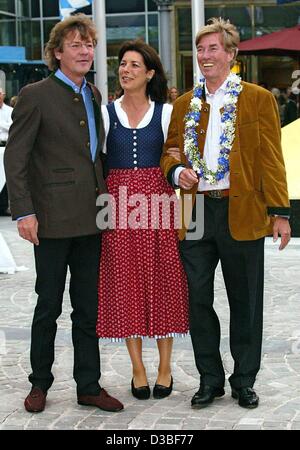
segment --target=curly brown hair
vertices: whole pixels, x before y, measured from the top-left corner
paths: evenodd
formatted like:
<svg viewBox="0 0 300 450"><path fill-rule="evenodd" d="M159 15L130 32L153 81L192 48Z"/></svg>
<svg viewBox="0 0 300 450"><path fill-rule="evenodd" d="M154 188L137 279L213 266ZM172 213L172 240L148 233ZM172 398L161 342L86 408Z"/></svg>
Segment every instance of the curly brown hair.
<svg viewBox="0 0 300 450"><path fill-rule="evenodd" d="M94 46L96 46L97 42L97 36L96 29L95 25L91 19L84 14L80 13L71 16L62 21L57 23L53 28L50 33L49 41L47 43L45 47L44 56L45 61L49 69L53 71L57 70L60 66L60 62L56 59L55 54L55 50L63 51L63 46L64 40L68 33L78 31L82 39L85 40L92 39Z"/></svg>

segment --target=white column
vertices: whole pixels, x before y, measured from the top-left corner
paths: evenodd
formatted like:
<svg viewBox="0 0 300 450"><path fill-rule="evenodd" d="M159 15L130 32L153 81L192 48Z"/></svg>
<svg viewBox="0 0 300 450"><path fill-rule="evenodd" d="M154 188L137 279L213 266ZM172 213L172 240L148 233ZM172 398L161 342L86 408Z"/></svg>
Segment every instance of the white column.
<svg viewBox="0 0 300 450"><path fill-rule="evenodd" d="M171 51L172 53L171 44L170 16L171 6L174 2L174 0L154 0L157 5L159 13L159 31L160 35L159 50L161 60L166 73L169 80L172 76L172 64Z"/></svg>
<svg viewBox="0 0 300 450"><path fill-rule="evenodd" d="M0 70L0 88L2 88L3 92L6 92L6 75L4 71L2 70Z"/></svg>
<svg viewBox="0 0 300 450"><path fill-rule="evenodd" d="M93 6L93 16L94 20L97 30L98 38L98 42L97 46L95 50L95 60L94 65L96 74L95 79L95 83L102 95L102 100L103 104L107 104L108 100L108 92L107 69L107 52L106 29L105 4L105 0L94 0L92 4Z"/></svg>
<svg viewBox="0 0 300 450"><path fill-rule="evenodd" d="M200 28L204 26L205 22L204 0L191 0L192 10L192 37L193 59L193 66L194 84L197 84L202 75L199 68L197 60L197 53L195 43L195 39L196 35Z"/></svg>

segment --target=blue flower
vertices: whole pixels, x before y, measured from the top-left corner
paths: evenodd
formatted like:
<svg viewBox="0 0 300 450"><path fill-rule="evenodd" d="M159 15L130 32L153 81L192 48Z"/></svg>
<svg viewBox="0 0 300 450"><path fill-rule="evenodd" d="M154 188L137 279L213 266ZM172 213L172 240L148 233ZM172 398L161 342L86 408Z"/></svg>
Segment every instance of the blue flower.
<svg viewBox="0 0 300 450"><path fill-rule="evenodd" d="M228 137L226 135L222 134L220 137L220 144L224 144L224 143L228 142Z"/></svg>

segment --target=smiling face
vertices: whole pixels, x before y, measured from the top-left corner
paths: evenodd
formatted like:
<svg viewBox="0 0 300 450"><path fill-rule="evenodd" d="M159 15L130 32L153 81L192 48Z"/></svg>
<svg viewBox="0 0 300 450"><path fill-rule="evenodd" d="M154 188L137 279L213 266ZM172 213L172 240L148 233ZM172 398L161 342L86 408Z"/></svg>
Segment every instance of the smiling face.
<svg viewBox="0 0 300 450"><path fill-rule="evenodd" d="M175 101L177 99L178 95L178 90L174 87L170 89L169 92L169 96L171 100L171 101Z"/></svg>
<svg viewBox="0 0 300 450"><path fill-rule="evenodd" d="M83 40L79 32L80 31L71 31L66 36L63 42L63 47L61 52L59 49L55 50L55 56L60 62L60 69L66 76L76 83L84 78L84 77L90 69L92 65L94 57L94 46L92 38L88 38L87 40Z"/></svg>
<svg viewBox="0 0 300 450"><path fill-rule="evenodd" d="M197 58L200 69L207 82L220 87L230 73L230 64L234 57L234 51L227 52L225 49L219 33L212 33L203 36L197 44Z"/></svg>
<svg viewBox="0 0 300 450"><path fill-rule="evenodd" d="M144 62L143 57L139 52L133 51L126 51L120 63L119 70L119 78L120 84L123 90L133 92L142 90L146 93L146 88L148 81L152 78L154 74L154 70L148 70Z"/></svg>

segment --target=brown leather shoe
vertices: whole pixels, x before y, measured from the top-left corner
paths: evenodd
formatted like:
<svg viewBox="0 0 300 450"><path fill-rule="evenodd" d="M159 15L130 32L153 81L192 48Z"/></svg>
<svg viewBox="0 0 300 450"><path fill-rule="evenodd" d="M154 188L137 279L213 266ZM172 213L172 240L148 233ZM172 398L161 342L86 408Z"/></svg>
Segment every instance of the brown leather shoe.
<svg viewBox="0 0 300 450"><path fill-rule="evenodd" d="M100 393L96 396L86 395L79 395L78 398L78 404L82 405L93 406L97 407L105 411L116 412L120 411L124 408L123 404L113 397L108 394L105 389L101 389Z"/></svg>
<svg viewBox="0 0 300 450"><path fill-rule="evenodd" d="M44 410L46 402L46 399L47 393L45 393L38 387L33 387L29 394L26 398L24 402L25 409L29 412L40 412Z"/></svg>

